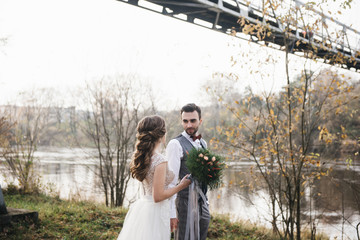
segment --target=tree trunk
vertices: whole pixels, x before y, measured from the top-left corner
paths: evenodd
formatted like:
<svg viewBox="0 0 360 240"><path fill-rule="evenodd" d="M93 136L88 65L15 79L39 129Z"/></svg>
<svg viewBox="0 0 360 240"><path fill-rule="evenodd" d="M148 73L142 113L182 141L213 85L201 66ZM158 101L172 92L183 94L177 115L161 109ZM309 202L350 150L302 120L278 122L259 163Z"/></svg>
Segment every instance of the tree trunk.
<svg viewBox="0 0 360 240"><path fill-rule="evenodd" d="M296 194L297 198L296 205L296 214L297 232L297 240L301 240L301 206L301 191L300 180L298 179L296 183Z"/></svg>

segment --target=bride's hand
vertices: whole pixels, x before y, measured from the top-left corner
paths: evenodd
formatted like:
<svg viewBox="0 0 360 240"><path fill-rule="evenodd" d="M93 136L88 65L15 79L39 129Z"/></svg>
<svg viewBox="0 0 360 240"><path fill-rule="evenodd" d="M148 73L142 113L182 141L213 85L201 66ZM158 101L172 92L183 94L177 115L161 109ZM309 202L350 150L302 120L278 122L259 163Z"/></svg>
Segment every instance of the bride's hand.
<svg viewBox="0 0 360 240"><path fill-rule="evenodd" d="M187 176L184 176L180 182L180 186L181 184L183 188L184 188L188 187L191 183L192 181L188 178L189 176L189 174L185 175Z"/></svg>

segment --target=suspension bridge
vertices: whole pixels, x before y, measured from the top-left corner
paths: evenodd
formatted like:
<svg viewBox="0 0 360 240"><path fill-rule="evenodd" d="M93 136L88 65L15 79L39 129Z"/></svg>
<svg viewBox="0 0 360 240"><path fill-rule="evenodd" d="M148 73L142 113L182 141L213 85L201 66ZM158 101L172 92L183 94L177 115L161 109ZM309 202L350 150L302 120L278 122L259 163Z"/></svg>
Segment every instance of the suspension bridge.
<svg viewBox="0 0 360 240"><path fill-rule="evenodd" d="M130 0L116 0L194 24L214 30L252 41L256 43L282 50L286 49L291 53L302 56L306 54L312 53L312 56L326 63L338 66L344 68L359 71L360 67L360 32L351 27L336 20L332 17L312 7L297 0L288 0L287 6L291 6L291 13L293 21L287 24L280 20L284 11L283 7L263 10L263 0L254 0L250 1L242 0ZM249 31L244 31L245 27L250 25L265 26L269 34L259 35L259 30ZM239 24L239 19L243 19L248 24Z"/></svg>

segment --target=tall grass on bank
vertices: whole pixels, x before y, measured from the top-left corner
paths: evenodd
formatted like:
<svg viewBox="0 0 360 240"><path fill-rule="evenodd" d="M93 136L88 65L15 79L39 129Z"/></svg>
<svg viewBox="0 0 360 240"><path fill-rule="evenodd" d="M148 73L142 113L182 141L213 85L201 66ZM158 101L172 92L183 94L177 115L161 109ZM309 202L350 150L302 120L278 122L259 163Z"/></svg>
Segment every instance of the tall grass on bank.
<svg viewBox="0 0 360 240"><path fill-rule="evenodd" d="M90 202L82 202L62 200L56 197L51 197L41 194L33 194L21 195L17 193L12 193L5 190L4 193L6 205L12 208L22 208L36 211L40 214L38 223L27 222L13 223L11 226L3 228L0 232L0 239L15 240L41 239L84 240L116 239L122 228L127 209L119 208L110 208L103 205ZM231 222L227 216L223 215L212 216L208 234L208 239L218 239L223 240L227 239L258 240L273 240L278 239L271 234L269 230L252 224L241 222Z"/></svg>

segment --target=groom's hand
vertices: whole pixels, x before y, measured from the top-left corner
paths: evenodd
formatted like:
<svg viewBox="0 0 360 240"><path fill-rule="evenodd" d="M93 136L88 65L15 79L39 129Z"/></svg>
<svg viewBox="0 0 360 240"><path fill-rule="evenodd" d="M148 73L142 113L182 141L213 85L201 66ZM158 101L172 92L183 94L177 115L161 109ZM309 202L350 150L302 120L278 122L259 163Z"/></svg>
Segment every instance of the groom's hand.
<svg viewBox="0 0 360 240"><path fill-rule="evenodd" d="M170 220L171 232L175 231L177 229L178 223L178 219L176 218L171 218Z"/></svg>

